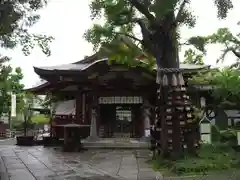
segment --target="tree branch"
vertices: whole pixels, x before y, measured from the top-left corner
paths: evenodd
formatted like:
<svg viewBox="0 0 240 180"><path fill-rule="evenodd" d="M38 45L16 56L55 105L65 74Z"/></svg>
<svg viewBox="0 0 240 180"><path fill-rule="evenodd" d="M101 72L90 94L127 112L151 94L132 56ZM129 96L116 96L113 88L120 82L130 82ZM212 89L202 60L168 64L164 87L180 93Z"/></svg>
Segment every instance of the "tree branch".
<svg viewBox="0 0 240 180"><path fill-rule="evenodd" d="M126 33L116 32L116 35L122 35L130 38L136 41L141 42L142 42L142 40L137 38L130 34Z"/></svg>
<svg viewBox="0 0 240 180"><path fill-rule="evenodd" d="M144 5L139 2L139 0L129 0L130 3L140 12L144 15L145 15L145 17L152 23L150 24L154 24L155 18L148 10Z"/></svg>
<svg viewBox="0 0 240 180"><path fill-rule="evenodd" d="M148 29L146 24L143 19L134 19L133 23L134 22L135 22L140 26L142 35L142 39L141 43L145 51L146 50L148 52L153 54L156 55L156 49L155 45L152 41L153 36L152 32Z"/></svg>
<svg viewBox="0 0 240 180"><path fill-rule="evenodd" d="M240 58L240 52L237 52L235 48L231 47L230 48L226 42L225 41L225 45L227 48L228 53L230 51L238 58Z"/></svg>
<svg viewBox="0 0 240 180"><path fill-rule="evenodd" d="M182 42L184 43L179 43L180 46L187 45L187 46L192 44L188 43L190 42Z"/></svg>
<svg viewBox="0 0 240 180"><path fill-rule="evenodd" d="M173 24L177 25L180 21L181 15L183 13L185 5L190 1L188 0L183 0L183 1L180 6L179 9L178 13L177 14L175 19L175 23Z"/></svg>
<svg viewBox="0 0 240 180"><path fill-rule="evenodd" d="M240 52L238 52L234 49L232 48L231 50L236 57L239 58L240 58Z"/></svg>
<svg viewBox="0 0 240 180"><path fill-rule="evenodd" d="M240 45L240 41L237 37L233 37L233 39L229 40L230 42Z"/></svg>
<svg viewBox="0 0 240 180"><path fill-rule="evenodd" d="M143 20L144 19L139 19L137 18L132 21L136 23L140 26L143 38L143 41L149 40L149 37L151 33L149 29L147 27Z"/></svg>

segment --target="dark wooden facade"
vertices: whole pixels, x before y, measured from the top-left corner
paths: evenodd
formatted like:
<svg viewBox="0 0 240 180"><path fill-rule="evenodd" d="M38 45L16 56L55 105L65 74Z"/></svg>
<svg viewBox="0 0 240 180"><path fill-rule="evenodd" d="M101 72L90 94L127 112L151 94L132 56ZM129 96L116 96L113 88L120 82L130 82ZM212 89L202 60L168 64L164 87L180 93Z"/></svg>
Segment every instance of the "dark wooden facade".
<svg viewBox="0 0 240 180"><path fill-rule="evenodd" d="M145 136L154 120L154 112L156 92L156 82L155 80L156 74L142 67L127 67L126 65L114 64L109 65L107 59L97 60L91 56L90 58L71 64L61 66L40 68L35 68L35 72L43 79L47 81L44 84L28 90L37 94L45 94L49 93L53 95L67 99L75 99L75 113L67 115L55 114L52 123L53 131L56 137L63 137L63 132L59 124L66 124L72 122L79 124L91 125L95 116L96 122L96 127L97 135L101 137L134 137L139 138ZM195 67L193 68L183 68L186 78L189 72L207 68L203 66ZM90 130L86 130L85 137L91 135ZM96 111L95 115L92 114Z"/></svg>

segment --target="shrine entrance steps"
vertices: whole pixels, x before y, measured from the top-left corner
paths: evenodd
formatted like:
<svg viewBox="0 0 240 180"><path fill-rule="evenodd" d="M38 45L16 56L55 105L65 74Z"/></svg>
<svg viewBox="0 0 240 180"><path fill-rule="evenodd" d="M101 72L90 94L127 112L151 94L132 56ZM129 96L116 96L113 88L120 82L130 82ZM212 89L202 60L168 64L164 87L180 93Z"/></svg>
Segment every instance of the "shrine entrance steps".
<svg viewBox="0 0 240 180"><path fill-rule="evenodd" d="M131 136L131 134L129 133L113 133L113 136L116 140L116 138L119 139L128 139L129 140Z"/></svg>
<svg viewBox="0 0 240 180"><path fill-rule="evenodd" d="M101 138L95 141L89 141L86 139L83 140L83 146L88 149L149 149L150 145L150 142L146 140L131 138L122 138L118 137L120 138Z"/></svg>

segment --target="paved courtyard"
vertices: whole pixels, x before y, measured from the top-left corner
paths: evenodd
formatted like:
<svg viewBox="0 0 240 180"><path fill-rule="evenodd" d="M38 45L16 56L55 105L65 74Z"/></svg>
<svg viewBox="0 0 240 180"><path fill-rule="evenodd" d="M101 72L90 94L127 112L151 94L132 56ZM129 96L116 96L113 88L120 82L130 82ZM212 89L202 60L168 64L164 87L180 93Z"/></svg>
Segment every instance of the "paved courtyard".
<svg viewBox="0 0 240 180"><path fill-rule="evenodd" d="M56 180L64 180L62 179L70 180L156 180L156 174L146 162L150 158L148 150L90 150L80 153L65 153L60 150L52 148L36 147L23 147L4 145L0 145L1 165L1 170L2 180Z"/></svg>

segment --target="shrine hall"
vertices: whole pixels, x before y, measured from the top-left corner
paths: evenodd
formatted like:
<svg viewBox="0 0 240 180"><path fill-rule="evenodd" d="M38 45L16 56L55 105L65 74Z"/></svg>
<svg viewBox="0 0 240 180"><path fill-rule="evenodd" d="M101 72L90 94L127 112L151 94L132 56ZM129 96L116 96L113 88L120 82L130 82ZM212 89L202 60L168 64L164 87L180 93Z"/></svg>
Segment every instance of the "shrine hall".
<svg viewBox="0 0 240 180"><path fill-rule="evenodd" d="M155 114L156 84L156 72L147 69L141 66L131 67L116 62L110 64L107 58L99 59L95 54L80 61L70 64L48 67L34 67L35 72L44 82L36 87L27 90L30 92L40 95L47 95L51 96L56 100L52 104L52 119L50 123L51 126L52 136L60 138L64 136L62 125L72 123L82 125L89 125L82 131L81 135L85 138L89 137L94 138L116 138L120 137L129 138L144 138L150 136L150 127L154 122ZM180 64L180 68L183 72L186 83L188 77L195 72L209 68L209 66L202 65Z"/></svg>

